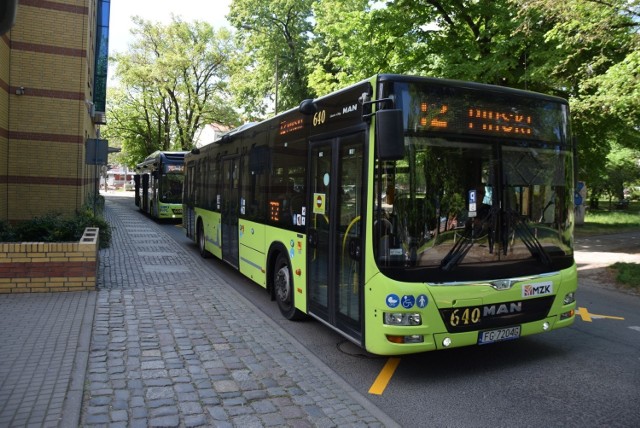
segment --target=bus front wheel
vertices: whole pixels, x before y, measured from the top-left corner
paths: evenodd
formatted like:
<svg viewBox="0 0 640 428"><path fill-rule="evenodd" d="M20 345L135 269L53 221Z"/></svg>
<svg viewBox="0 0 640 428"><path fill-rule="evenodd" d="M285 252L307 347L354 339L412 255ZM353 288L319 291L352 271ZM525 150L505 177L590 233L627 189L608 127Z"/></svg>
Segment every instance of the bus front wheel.
<svg viewBox="0 0 640 428"><path fill-rule="evenodd" d="M273 272L273 283L275 295L280 311L285 318L289 320L299 320L304 318L304 314L295 307L293 280L291 270L287 256L281 252L277 257Z"/></svg>

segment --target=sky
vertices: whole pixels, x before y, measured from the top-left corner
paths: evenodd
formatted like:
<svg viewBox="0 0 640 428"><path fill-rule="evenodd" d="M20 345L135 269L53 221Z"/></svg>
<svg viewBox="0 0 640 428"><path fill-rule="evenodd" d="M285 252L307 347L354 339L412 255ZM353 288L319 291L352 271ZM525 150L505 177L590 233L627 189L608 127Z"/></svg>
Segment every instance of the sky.
<svg viewBox="0 0 640 428"><path fill-rule="evenodd" d="M138 16L149 21L166 23L170 22L172 13L186 21L192 21L197 20L209 22L215 28L219 28L228 24L225 17L228 13L231 0L111 0L110 9L109 38L109 54L111 55L115 52L125 52L133 38L130 32L132 25L131 17Z"/></svg>

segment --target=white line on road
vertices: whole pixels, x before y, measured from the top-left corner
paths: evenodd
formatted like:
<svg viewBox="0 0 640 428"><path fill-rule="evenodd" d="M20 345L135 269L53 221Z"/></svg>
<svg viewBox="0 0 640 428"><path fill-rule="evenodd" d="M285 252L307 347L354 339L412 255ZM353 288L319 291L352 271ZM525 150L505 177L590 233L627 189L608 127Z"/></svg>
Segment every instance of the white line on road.
<svg viewBox="0 0 640 428"><path fill-rule="evenodd" d="M629 328L636 331L640 332L640 326L630 326Z"/></svg>

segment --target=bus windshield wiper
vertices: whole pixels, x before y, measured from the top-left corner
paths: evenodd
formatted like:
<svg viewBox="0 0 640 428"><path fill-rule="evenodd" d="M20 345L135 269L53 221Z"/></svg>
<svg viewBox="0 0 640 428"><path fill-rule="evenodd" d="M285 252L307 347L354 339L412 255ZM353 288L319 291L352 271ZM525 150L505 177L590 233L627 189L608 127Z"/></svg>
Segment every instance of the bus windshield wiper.
<svg viewBox="0 0 640 428"><path fill-rule="evenodd" d="M552 262L551 258L522 216L521 216L516 212L512 210L508 210L507 212L509 220L506 224L507 229L505 232L504 236L507 236L509 232L509 225L513 223L513 228L518 237L520 238L531 254L531 255L535 257L542 263L549 266Z"/></svg>
<svg viewBox="0 0 640 428"><path fill-rule="evenodd" d="M466 256L477 238L475 233L476 227L472 223L471 227L466 230L461 237L442 260L440 266L442 270L449 271L455 268ZM489 239L489 248L491 253L493 250L493 235L495 232L495 221L497 214L497 209L491 208L487 214L480 221L481 232L489 222L490 226L488 229Z"/></svg>

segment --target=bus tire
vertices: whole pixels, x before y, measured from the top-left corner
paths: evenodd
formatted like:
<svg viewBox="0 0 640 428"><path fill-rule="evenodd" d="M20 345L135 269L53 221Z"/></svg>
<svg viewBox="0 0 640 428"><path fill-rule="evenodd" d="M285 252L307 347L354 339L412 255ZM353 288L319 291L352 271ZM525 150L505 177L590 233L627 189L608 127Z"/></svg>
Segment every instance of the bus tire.
<svg viewBox="0 0 640 428"><path fill-rule="evenodd" d="M201 220L198 221L197 230L197 241L199 252L202 258L207 258L209 257L209 253L206 249L205 242L206 244L206 239L205 237L203 225Z"/></svg>
<svg viewBox="0 0 640 428"><path fill-rule="evenodd" d="M294 289L292 273L288 258L285 253L280 252L277 257L273 270L273 284L275 296L280 311L285 318L292 321L304 319L305 315L295 307Z"/></svg>

